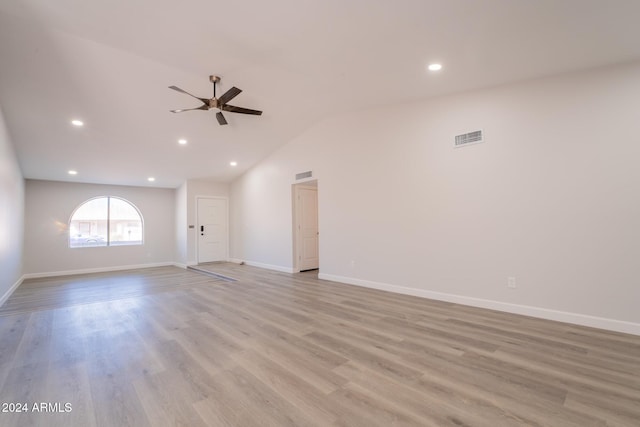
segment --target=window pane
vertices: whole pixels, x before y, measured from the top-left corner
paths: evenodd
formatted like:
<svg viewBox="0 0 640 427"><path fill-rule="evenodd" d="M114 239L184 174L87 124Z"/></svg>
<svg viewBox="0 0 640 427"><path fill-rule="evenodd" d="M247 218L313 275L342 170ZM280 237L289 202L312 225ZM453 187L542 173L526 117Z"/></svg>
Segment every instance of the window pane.
<svg viewBox="0 0 640 427"><path fill-rule="evenodd" d="M125 200L115 197L100 197L88 201L80 205L74 213L70 221L69 227L70 247L74 248L92 246L132 245L141 245L143 241L143 223L142 218L137 208Z"/></svg>
<svg viewBox="0 0 640 427"><path fill-rule="evenodd" d="M142 222L141 217L136 208L124 200L112 197L110 200L110 245L137 245L142 244Z"/></svg>
<svg viewBox="0 0 640 427"><path fill-rule="evenodd" d="M75 212L70 223L70 247L103 246L107 246L107 211L108 199L106 198L98 198L90 200L81 205Z"/></svg>

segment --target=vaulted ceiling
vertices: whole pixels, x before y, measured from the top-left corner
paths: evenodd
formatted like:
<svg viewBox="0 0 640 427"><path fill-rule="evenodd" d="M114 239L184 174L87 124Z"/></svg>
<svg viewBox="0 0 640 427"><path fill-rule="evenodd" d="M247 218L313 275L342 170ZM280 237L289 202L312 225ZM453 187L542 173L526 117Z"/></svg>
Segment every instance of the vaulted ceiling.
<svg viewBox="0 0 640 427"><path fill-rule="evenodd" d="M133 185L176 187L187 179L231 180L324 117L373 106L393 106L400 103L581 69L640 59L640 2L636 0L314 0L228 1L206 0L108 0L3 0L0 4L0 105L25 178ZM173 84L201 97L211 97L210 74L222 76L218 95L234 85L244 90L232 104L265 111L261 117L227 113L228 126L218 126L213 110L171 114L169 109L199 107L198 100L168 89ZM425 69L431 62L442 62L443 70L432 74ZM83 120L85 127L71 126L71 119ZM185 146L176 143L181 137L189 140ZM71 169L79 171L74 177L66 172Z"/></svg>

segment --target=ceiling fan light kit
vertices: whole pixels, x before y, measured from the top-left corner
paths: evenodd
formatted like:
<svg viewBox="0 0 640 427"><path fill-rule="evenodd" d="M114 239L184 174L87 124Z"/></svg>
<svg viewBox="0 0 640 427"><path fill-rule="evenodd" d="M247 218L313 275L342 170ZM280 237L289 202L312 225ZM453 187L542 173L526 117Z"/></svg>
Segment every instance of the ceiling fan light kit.
<svg viewBox="0 0 640 427"><path fill-rule="evenodd" d="M196 110L203 110L207 111L214 108L220 110L216 114L216 119L220 125L228 125L227 121L222 113L223 111L237 113L252 115L261 115L262 111L239 107L227 104L227 102L231 100L241 93L242 90L234 86L218 98L216 95L216 86L220 81L220 76L212 75L208 77L213 84L213 97L209 99L207 98L200 98L176 86L169 86L170 89L186 94L201 101L203 105L197 108L169 110L173 113L177 113Z"/></svg>

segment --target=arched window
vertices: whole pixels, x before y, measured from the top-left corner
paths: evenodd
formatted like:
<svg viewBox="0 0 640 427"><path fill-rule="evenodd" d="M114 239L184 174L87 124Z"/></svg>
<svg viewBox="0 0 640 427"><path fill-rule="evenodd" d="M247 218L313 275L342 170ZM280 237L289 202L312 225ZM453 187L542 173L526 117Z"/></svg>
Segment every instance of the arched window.
<svg viewBox="0 0 640 427"><path fill-rule="evenodd" d="M71 217L69 224L69 243L71 248L103 246L136 245L143 245L143 219L138 209L132 203L117 197L108 196L94 198L86 201L77 207Z"/></svg>

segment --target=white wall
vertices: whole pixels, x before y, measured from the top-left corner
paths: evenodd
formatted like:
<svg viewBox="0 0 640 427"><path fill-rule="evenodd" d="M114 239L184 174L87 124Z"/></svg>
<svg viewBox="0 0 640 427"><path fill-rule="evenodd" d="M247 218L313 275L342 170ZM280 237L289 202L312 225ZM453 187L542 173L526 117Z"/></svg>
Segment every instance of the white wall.
<svg viewBox="0 0 640 427"><path fill-rule="evenodd" d="M309 156L304 151L305 143L296 141L261 163L231 184L230 192L231 196L230 213L231 258L244 261L254 265L285 271L293 271L292 238L292 185L295 173L312 169L316 172L315 164L319 161L312 156L320 153L313 147L309 147ZM322 184L319 184L319 198L322 191ZM323 243L324 235L319 239Z"/></svg>
<svg viewBox="0 0 640 427"><path fill-rule="evenodd" d="M232 227L232 257L283 269L292 268L291 189L295 173L312 169L318 179L320 226L320 276L345 282L602 327L640 333L640 261L640 119L640 62L412 103L340 115L321 122L259 164L231 185ZM453 149L453 135L484 128L487 143ZM518 289L508 290L506 277L515 275Z"/></svg>
<svg viewBox="0 0 640 427"><path fill-rule="evenodd" d="M181 186L176 189L175 196L175 230L176 248L175 257L176 263L180 265L184 268L187 264L188 258L188 249L187 204L187 182L184 182Z"/></svg>
<svg viewBox="0 0 640 427"><path fill-rule="evenodd" d="M2 111L0 109L0 306L9 295L21 282L22 273L23 251L24 182L3 117Z"/></svg>
<svg viewBox="0 0 640 427"><path fill-rule="evenodd" d="M175 190L171 189L83 184L33 180L27 180L25 195L25 246L24 271L29 275L47 275L66 272L85 271L173 263L176 244L176 225ZM70 218L75 208L86 200L99 196L117 196L125 199L134 204L141 212L144 222L144 245L78 248L69 248L67 227Z"/></svg>

